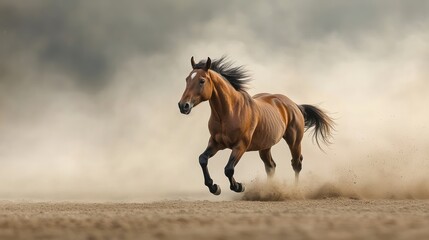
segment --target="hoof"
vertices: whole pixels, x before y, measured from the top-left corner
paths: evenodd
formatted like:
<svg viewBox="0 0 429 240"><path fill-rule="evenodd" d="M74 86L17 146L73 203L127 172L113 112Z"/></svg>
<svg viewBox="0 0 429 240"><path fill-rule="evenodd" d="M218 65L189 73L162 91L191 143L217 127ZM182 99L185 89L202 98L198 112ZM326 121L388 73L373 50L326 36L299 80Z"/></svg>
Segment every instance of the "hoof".
<svg viewBox="0 0 429 240"><path fill-rule="evenodd" d="M213 188L210 188L210 192L215 195L220 195L221 191L221 189L219 185L215 184L214 183Z"/></svg>
<svg viewBox="0 0 429 240"><path fill-rule="evenodd" d="M244 192L245 190L245 185L241 183L238 183L239 187L238 186L238 191L236 192Z"/></svg>
<svg viewBox="0 0 429 240"><path fill-rule="evenodd" d="M231 191L232 190L238 193L243 192L245 191L245 187L244 184L240 183L236 183L236 188L231 187Z"/></svg>

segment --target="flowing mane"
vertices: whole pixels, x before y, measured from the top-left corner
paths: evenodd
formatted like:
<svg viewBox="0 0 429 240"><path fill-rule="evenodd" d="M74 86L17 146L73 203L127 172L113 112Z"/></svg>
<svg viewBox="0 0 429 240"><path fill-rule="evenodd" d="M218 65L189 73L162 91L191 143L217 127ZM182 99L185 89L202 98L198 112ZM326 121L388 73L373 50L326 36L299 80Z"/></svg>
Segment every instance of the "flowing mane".
<svg viewBox="0 0 429 240"><path fill-rule="evenodd" d="M218 73L233 86L234 89L238 91L246 91L248 87L247 85L251 80L250 76L247 70L244 69L244 66L233 66L234 63L228 60L226 56L222 56L220 59L216 59L212 61L211 66L211 70L212 70ZM206 61L202 60L194 66L195 68L200 69L204 68Z"/></svg>

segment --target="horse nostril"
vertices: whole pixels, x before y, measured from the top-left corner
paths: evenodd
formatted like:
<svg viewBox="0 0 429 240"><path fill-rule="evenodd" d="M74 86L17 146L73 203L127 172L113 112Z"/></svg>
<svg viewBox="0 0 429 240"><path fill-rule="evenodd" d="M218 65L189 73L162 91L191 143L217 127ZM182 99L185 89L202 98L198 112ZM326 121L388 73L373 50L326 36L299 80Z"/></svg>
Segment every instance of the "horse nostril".
<svg viewBox="0 0 429 240"><path fill-rule="evenodd" d="M192 104L188 102L183 103L179 102L179 108L181 113L185 114L189 114L190 111L192 107Z"/></svg>
<svg viewBox="0 0 429 240"><path fill-rule="evenodd" d="M189 103L185 103L183 107L183 108L185 111L189 110L190 106L190 104Z"/></svg>

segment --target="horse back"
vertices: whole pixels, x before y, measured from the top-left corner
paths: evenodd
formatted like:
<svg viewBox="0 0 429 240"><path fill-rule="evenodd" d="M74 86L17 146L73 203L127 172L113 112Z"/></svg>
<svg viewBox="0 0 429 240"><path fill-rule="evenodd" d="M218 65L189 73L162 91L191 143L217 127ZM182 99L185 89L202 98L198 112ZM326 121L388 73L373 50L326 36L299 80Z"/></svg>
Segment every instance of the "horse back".
<svg viewBox="0 0 429 240"><path fill-rule="evenodd" d="M274 109L279 112L283 120L286 124L290 121L298 117L300 121L302 117L303 119L302 113L298 105L286 96L281 94L258 93L252 97L257 104L261 108L267 108L272 111Z"/></svg>

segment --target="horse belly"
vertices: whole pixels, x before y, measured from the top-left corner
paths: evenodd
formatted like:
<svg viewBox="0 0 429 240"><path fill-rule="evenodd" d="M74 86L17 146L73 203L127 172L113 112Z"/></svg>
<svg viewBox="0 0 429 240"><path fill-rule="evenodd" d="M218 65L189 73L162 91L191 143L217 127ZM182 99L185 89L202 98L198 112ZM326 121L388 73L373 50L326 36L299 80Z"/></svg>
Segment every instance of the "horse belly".
<svg viewBox="0 0 429 240"><path fill-rule="evenodd" d="M248 151L267 149L271 147L280 141L284 135L286 129L286 125L283 121L281 115L274 109L264 111L260 118L257 126L252 137L252 140Z"/></svg>

